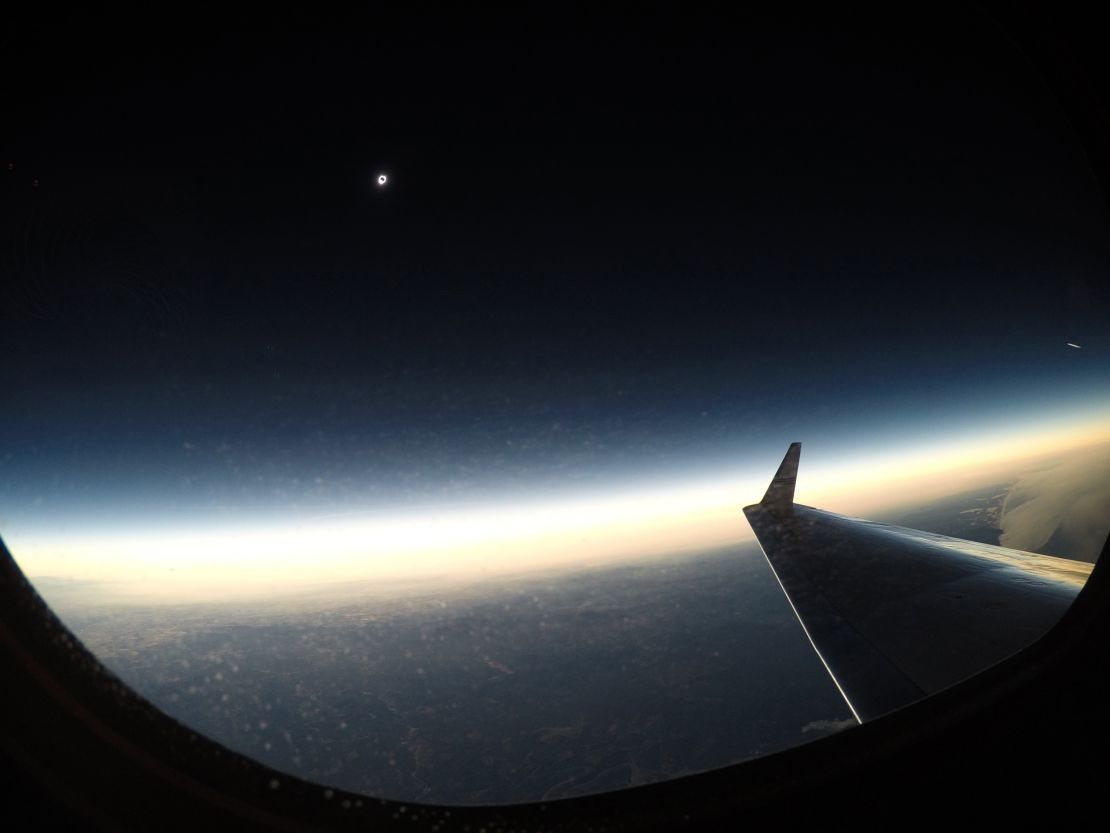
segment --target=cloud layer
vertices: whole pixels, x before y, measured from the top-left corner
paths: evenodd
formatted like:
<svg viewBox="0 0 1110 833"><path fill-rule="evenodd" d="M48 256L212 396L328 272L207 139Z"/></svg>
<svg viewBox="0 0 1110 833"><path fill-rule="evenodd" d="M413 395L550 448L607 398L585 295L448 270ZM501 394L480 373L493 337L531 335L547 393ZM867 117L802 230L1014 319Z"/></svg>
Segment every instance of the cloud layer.
<svg viewBox="0 0 1110 833"><path fill-rule="evenodd" d="M1079 454L1071 454L1048 462L1020 476L1008 495L1002 507L1000 544L1007 547L1093 562L1098 558L1110 530L1110 446L1102 446Z"/></svg>

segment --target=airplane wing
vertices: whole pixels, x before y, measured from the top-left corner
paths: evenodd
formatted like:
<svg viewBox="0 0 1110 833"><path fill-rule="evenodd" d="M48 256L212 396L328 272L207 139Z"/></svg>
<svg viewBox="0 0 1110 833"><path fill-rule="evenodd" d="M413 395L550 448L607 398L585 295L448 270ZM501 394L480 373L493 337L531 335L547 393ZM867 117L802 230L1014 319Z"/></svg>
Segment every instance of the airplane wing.
<svg viewBox="0 0 1110 833"><path fill-rule="evenodd" d="M1058 621L1083 586L1094 565L1018 551L840 515L793 503L801 443L792 443L762 501L743 509L772 569L818 655L859 721L869 720L961 681L1032 644Z"/></svg>

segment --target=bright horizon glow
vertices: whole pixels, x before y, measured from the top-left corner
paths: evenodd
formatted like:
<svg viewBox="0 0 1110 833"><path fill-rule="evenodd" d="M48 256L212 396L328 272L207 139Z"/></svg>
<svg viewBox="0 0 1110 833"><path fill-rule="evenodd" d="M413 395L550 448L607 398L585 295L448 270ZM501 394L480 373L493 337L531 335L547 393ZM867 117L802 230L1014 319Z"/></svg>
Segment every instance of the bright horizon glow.
<svg viewBox="0 0 1110 833"><path fill-rule="evenodd" d="M963 488L973 488L1012 469L1014 465L1046 456L1110 442L1110 414L1101 410L1092 421L1090 413L1081 419L1060 419L1041 422L1036 430L1015 426L960 440L874 454L848 462L820 463L799 480L796 497L799 503L820 502L823 508L843 514L892 508L905 502L905 495L891 489L893 485L912 485L912 501L937 498ZM806 447L803 443L803 468Z"/></svg>
<svg viewBox="0 0 1110 833"><path fill-rule="evenodd" d="M28 576L102 582L123 595L169 601L263 595L339 582L444 579L465 580L541 570L584 568L617 561L686 553L755 540L740 508L759 501L779 461L749 461L743 474L677 478L665 485L619 489L557 499L505 501L472 508L434 508L387 515L372 511L199 530L196 522L146 528L137 524L121 530L13 531L6 540ZM996 432L989 436L869 455L846 463L804 443L797 501L845 514L863 514L902 503L922 501L982 485L1028 461L1110 441L1110 424L1102 417L1095 422L1042 424L1039 430Z"/></svg>

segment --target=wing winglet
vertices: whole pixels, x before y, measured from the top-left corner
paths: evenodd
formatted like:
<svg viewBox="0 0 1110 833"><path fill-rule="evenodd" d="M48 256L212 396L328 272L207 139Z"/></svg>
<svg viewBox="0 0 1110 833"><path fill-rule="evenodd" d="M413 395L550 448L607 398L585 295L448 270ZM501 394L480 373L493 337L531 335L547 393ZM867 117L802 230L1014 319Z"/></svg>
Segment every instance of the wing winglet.
<svg viewBox="0 0 1110 833"><path fill-rule="evenodd" d="M788 449L760 504L766 509L777 515L786 515L791 514L794 502L794 496L800 458L801 442L792 442Z"/></svg>

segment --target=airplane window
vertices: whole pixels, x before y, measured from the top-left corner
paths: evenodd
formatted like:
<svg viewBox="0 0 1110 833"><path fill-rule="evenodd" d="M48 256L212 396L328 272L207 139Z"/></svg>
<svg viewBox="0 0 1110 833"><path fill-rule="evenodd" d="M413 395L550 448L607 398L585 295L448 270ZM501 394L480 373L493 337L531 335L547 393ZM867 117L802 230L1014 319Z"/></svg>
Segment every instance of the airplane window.
<svg viewBox="0 0 1110 833"><path fill-rule="evenodd" d="M920 699L1003 659L1049 630L1081 588L1110 531L1110 339L1106 327L1110 224L1073 133L1035 72L1002 36L847 16L834 19L638 20L606 37L509 28L462 41L441 30L214 37L175 48L28 37L2 60L42 67L34 85L9 97L15 132L3 139L0 337L0 533L28 578L77 637L128 685L180 722L269 766L330 787L421 803L494 804L563 798L678 778L826 737Z"/></svg>

